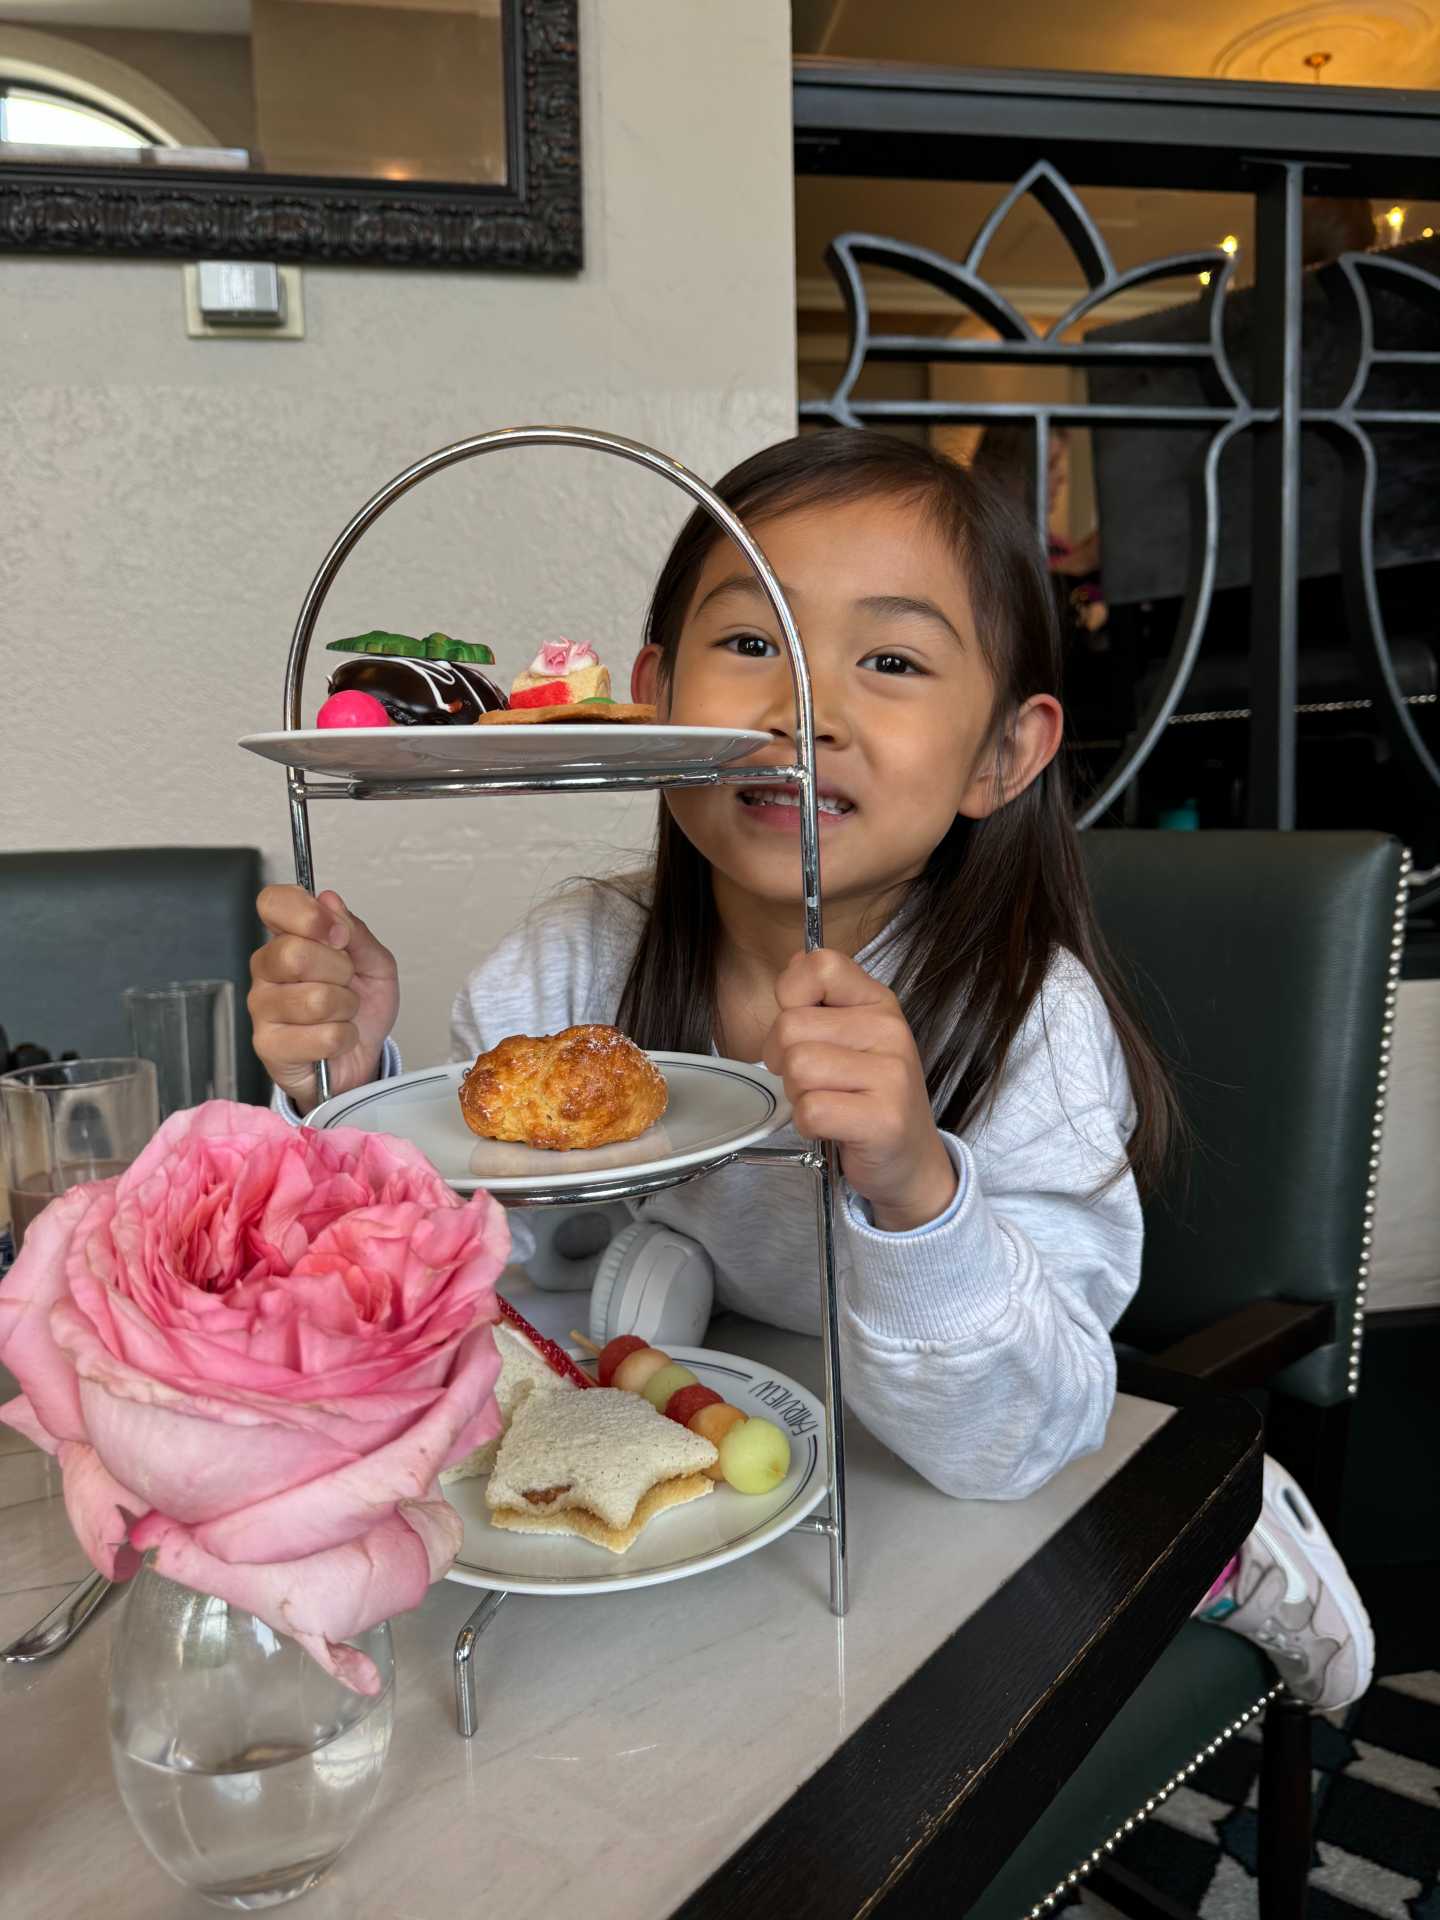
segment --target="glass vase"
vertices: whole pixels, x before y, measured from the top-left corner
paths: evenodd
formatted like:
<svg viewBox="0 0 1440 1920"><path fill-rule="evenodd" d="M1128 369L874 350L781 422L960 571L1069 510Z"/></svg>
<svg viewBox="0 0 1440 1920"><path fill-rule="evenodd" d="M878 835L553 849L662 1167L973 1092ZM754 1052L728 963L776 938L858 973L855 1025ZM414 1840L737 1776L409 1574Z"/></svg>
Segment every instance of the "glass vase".
<svg viewBox="0 0 1440 1920"><path fill-rule="evenodd" d="M392 1732L395 1692L393 1652L388 1622L354 1637L352 1643L374 1660L383 1684L378 1696L359 1695L332 1677L290 1639L239 1607L176 1585L147 1564L133 1578L118 1623L112 1659L109 1714L112 1755L120 1797L147 1847L167 1873L218 1906L255 1911L295 1898L315 1884L359 1827L374 1801Z"/></svg>

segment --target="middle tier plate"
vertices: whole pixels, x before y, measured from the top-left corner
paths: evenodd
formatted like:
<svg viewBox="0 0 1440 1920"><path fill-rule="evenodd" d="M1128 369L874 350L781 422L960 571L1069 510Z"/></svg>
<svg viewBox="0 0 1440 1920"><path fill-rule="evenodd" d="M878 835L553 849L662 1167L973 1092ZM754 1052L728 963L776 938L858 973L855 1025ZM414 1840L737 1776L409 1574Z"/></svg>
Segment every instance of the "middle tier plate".
<svg viewBox="0 0 1440 1920"><path fill-rule="evenodd" d="M606 1185L653 1182L659 1185L690 1176L768 1138L789 1123L791 1111L780 1080L762 1067L708 1056L655 1051L649 1055L667 1080L668 1110L657 1124L634 1140L600 1148L559 1152L482 1139L467 1128L459 1107L459 1085L469 1068L461 1064L422 1069L336 1095L314 1110L308 1124L323 1128L346 1126L399 1136L421 1149L447 1183L461 1192L483 1187L500 1197L554 1194Z"/></svg>

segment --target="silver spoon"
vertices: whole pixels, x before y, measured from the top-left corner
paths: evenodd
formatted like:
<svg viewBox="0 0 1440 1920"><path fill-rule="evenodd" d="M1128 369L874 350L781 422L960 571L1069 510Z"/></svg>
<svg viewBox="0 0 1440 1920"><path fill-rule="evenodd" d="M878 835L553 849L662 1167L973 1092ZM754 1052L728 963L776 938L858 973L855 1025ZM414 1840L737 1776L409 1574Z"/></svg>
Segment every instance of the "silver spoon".
<svg viewBox="0 0 1440 1920"><path fill-rule="evenodd" d="M58 1652L70 1642L94 1613L113 1583L98 1571L91 1571L67 1596L31 1627L0 1651L0 1660L22 1662L39 1660Z"/></svg>

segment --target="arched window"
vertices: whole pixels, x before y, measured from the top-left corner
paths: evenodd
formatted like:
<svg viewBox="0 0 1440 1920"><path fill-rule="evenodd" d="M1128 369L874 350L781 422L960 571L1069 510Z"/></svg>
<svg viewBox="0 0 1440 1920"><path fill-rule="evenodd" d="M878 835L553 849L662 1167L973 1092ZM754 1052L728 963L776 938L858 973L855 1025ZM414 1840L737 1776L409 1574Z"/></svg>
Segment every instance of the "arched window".
<svg viewBox="0 0 1440 1920"><path fill-rule="evenodd" d="M147 74L81 43L0 20L0 147L68 148L143 158L147 149L216 148L216 138L199 117Z"/></svg>
<svg viewBox="0 0 1440 1920"><path fill-rule="evenodd" d="M167 143L111 109L55 89L29 84L8 82L0 72L0 145L48 146L82 148L133 149Z"/></svg>

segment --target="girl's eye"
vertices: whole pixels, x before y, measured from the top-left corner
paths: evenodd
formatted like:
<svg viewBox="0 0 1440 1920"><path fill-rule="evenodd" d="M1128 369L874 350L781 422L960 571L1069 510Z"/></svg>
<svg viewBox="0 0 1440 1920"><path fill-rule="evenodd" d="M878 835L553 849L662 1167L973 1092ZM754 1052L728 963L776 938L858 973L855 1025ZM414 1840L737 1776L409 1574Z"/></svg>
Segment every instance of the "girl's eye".
<svg viewBox="0 0 1440 1920"><path fill-rule="evenodd" d="M779 656L779 647L767 637L756 633L743 633L727 637L721 644L728 649L746 658L759 659Z"/></svg>
<svg viewBox="0 0 1440 1920"><path fill-rule="evenodd" d="M861 662L862 666L880 673L891 675L915 674L923 671L913 660L895 653L878 653Z"/></svg>

